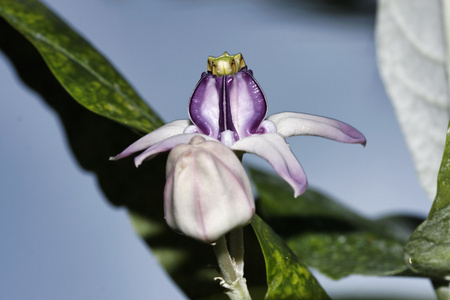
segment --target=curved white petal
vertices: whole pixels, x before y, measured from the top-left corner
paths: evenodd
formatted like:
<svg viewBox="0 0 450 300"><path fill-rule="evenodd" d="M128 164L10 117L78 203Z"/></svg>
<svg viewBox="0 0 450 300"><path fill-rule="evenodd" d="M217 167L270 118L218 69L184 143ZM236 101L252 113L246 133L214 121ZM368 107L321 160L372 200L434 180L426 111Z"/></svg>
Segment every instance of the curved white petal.
<svg viewBox="0 0 450 300"><path fill-rule="evenodd" d="M249 223L255 211L253 194L248 177L239 160L231 150L219 142L210 142L203 140L204 142L179 145L170 152L167 164L167 181L164 194L164 208L166 221L171 228L186 235L208 243L212 243L234 228L243 226Z"/></svg>
<svg viewBox="0 0 450 300"><path fill-rule="evenodd" d="M169 151L174 147L180 144L188 144L194 136L203 136L206 140L210 140L217 141L217 140L211 137L202 134L194 133L188 134L182 133L165 139L154 145L150 147L139 155L135 157L134 161L137 168L144 160L153 158L153 157L162 152Z"/></svg>
<svg viewBox="0 0 450 300"><path fill-rule="evenodd" d="M238 141L232 145L231 149L255 154L261 157L270 163L278 174L291 185L294 190L295 197L300 195L307 189L307 181L306 176L300 164L292 152L282 136L276 133L266 133L266 134L250 136Z"/></svg>
<svg viewBox="0 0 450 300"><path fill-rule="evenodd" d="M259 126L257 132L258 134L271 133L275 133L277 132L277 128L274 122L273 122L269 120L264 120Z"/></svg>
<svg viewBox="0 0 450 300"><path fill-rule="evenodd" d="M195 125L189 125L191 126L186 127L183 132L184 133L190 134L191 133L201 133L201 130Z"/></svg>
<svg viewBox="0 0 450 300"><path fill-rule="evenodd" d="M285 112L272 115L266 119L274 122L277 128L277 133L281 134L284 137L288 137L296 135L309 135L318 136L346 143L358 143L364 145L366 144L366 140L363 134L351 126L347 124L334 119L307 114L290 112Z"/></svg>
<svg viewBox="0 0 450 300"><path fill-rule="evenodd" d="M123 151L119 154L114 157L109 158L112 160L117 160L128 156L134 153L145 149L163 140L168 138L182 133L188 126L192 124L191 121L186 119L187 120L179 120L168 123L144 136L129 146Z"/></svg>

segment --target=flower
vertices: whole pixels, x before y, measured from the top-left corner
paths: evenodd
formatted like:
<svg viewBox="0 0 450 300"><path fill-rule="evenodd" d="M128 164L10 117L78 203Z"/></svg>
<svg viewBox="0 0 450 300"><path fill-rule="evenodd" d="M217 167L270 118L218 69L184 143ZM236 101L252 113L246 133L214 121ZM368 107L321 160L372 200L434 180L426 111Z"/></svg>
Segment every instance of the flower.
<svg viewBox="0 0 450 300"><path fill-rule="evenodd" d="M135 158L136 166L162 152L168 151L180 144L188 144L194 136L199 135L208 141L212 140L221 142L232 150L255 154L268 161L279 175L293 187L295 198L307 189L307 181L306 176L300 164L285 141L287 137L298 135L314 135L346 143L366 144L366 139L360 132L351 126L340 121L324 117L300 113L290 112L278 113L264 119L267 112L267 103L264 95L251 70L248 70L241 54L231 55L225 52L222 56L208 58L208 72L203 73L192 94L189 105L190 120L179 120L166 124L138 140L112 159L119 159L140 151L145 150Z"/></svg>
<svg viewBox="0 0 450 300"><path fill-rule="evenodd" d="M171 228L186 235L205 242L213 243L230 230L247 225L255 213L254 199L250 182L240 161L230 149L217 141L207 141L201 136L197 135L192 138L189 144L180 144L174 147L168 157L166 170L167 180L164 195L165 220Z"/></svg>

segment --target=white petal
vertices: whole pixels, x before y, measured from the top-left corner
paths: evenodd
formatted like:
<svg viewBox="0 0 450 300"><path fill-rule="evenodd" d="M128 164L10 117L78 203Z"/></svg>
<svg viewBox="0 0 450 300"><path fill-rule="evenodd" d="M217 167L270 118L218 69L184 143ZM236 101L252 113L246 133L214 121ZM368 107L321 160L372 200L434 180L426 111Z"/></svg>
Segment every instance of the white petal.
<svg viewBox="0 0 450 300"><path fill-rule="evenodd" d="M162 152L165 152L170 150L176 146L180 144L188 144L193 137L198 135L203 137L207 140L212 140L217 141L217 140L208 136L201 134L195 133L187 134L184 133L173 136L171 136L150 147L139 155L135 157L134 161L137 168L144 160L153 158L153 157Z"/></svg>
<svg viewBox="0 0 450 300"><path fill-rule="evenodd" d="M117 160L128 156L136 152L138 152L150 147L155 144L159 142L172 136L180 134L191 124L191 120L178 120L167 124L149 133L138 140L129 146L123 151L119 154L114 157L109 158L112 160Z"/></svg>
<svg viewBox="0 0 450 300"><path fill-rule="evenodd" d="M294 190L295 198L305 191L307 187L307 181L306 176L301 166L282 136L276 133L266 133L266 134L250 136L238 141L232 145L231 149L255 154L261 157L270 163L278 174L291 185Z"/></svg>
<svg viewBox="0 0 450 300"><path fill-rule="evenodd" d="M365 137L357 130L350 125L334 119L324 117L300 113L286 112L272 115L266 119L275 123L278 133L285 137L288 137L296 135L309 135L318 136L346 143L359 143L365 145L366 141Z"/></svg>

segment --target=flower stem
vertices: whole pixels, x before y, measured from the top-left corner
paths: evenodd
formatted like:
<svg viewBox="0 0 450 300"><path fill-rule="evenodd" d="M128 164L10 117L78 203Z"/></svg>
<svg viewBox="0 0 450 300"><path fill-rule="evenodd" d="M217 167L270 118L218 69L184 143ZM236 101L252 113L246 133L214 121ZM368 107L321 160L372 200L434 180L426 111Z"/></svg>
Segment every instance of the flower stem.
<svg viewBox="0 0 450 300"><path fill-rule="evenodd" d="M446 277L446 280L438 281L433 280L432 282L435 290L436 294L438 300L450 300L450 285Z"/></svg>
<svg viewBox="0 0 450 300"><path fill-rule="evenodd" d="M243 249L242 228L238 228L230 233L230 243L231 253L237 256L232 257L228 249L225 236L221 237L214 246L214 251L217 258L220 271L222 277L216 278L221 280L220 284L227 289L226 293L231 300L251 300L251 298L246 284L246 280L243 276Z"/></svg>
<svg viewBox="0 0 450 300"><path fill-rule="evenodd" d="M231 231L229 236L230 240L229 245L230 243L230 253L231 255L234 259L236 266L238 272L240 276L243 276L244 272L244 251L243 234L243 230L242 228L238 228L232 231Z"/></svg>
<svg viewBox="0 0 450 300"><path fill-rule="evenodd" d="M222 236L216 243L214 247L214 249L218 262L221 274L222 275L225 282L232 282L236 280L237 278L233 265L233 262L230 255L228 251L227 244L225 236Z"/></svg>

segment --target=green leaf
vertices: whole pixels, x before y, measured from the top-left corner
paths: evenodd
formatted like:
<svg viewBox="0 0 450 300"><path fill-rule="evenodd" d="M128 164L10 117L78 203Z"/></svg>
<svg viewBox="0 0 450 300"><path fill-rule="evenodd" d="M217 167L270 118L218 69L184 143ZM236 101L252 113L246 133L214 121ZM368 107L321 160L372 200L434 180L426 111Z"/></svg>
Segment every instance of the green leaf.
<svg viewBox="0 0 450 300"><path fill-rule="evenodd" d="M295 255L287 246L262 219L255 215L252 220L251 224L256 234L265 258L268 289L265 299L330 299L318 282L308 269Z"/></svg>
<svg viewBox="0 0 450 300"><path fill-rule="evenodd" d="M450 276L450 128L449 126L444 153L438 176L437 193L428 217L416 230L406 244L404 252L404 258L411 270L419 274L440 279Z"/></svg>
<svg viewBox="0 0 450 300"><path fill-rule="evenodd" d="M98 51L43 4L36 0L0 0L0 15L4 18L17 30L22 34L36 47L55 76L72 97L88 109L98 114L116 121L127 126L143 132L149 132L163 124L159 117L153 112L115 68Z"/></svg>
<svg viewBox="0 0 450 300"><path fill-rule="evenodd" d="M430 200L434 198L436 191L436 179L445 143L445 133L450 114L449 109L441 109L450 105L450 87L448 77L450 66L450 53L447 49L450 42L450 34L447 21L450 17L446 1L419 1L383 0L377 2L377 11L375 35L378 68L387 93L391 101L400 126L410 153L412 157L418 178Z"/></svg>
<svg viewBox="0 0 450 300"><path fill-rule="evenodd" d="M397 216L376 220L372 220L360 215L321 193L311 188L301 196L295 199L291 187L280 178L257 169L251 168L250 173L260 196L258 207L261 216L267 220L275 231L283 237L298 257L308 265L317 269L328 276L337 279L351 274L374 275L392 275L401 274L408 270L403 258L403 248L406 241L421 219L407 216Z"/></svg>
<svg viewBox="0 0 450 300"><path fill-rule="evenodd" d="M296 236L288 239L288 245L308 263L308 265L315 266L322 272L333 278L339 278L353 274L376 275L391 275L399 273L407 269L399 255L403 250L403 245L395 240L381 238L369 232L343 233L329 233L308 233Z"/></svg>

